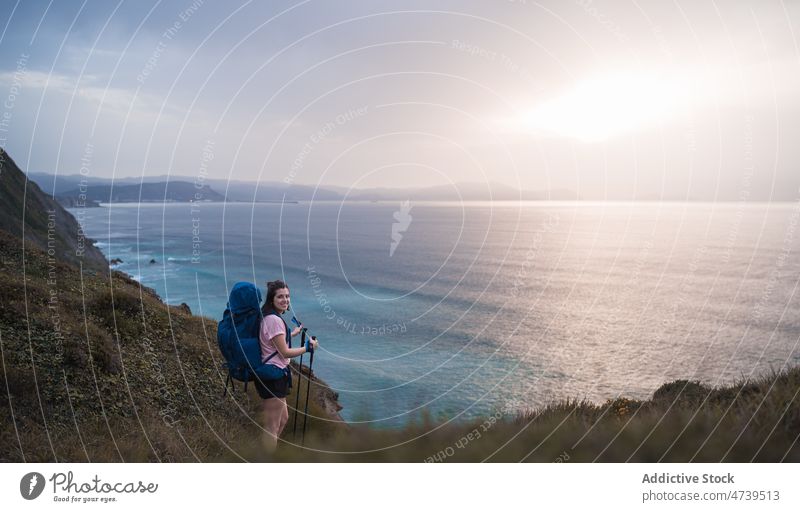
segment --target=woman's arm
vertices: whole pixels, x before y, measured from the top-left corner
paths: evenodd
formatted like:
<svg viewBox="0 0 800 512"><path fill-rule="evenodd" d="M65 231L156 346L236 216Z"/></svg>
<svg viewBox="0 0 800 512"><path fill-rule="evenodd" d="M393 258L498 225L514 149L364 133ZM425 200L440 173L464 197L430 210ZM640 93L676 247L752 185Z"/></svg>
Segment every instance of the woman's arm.
<svg viewBox="0 0 800 512"><path fill-rule="evenodd" d="M275 347L282 357L287 358L291 358L299 356L306 353L307 351L305 347L297 348L289 348L286 343L284 334L279 334L272 338L272 341Z"/></svg>

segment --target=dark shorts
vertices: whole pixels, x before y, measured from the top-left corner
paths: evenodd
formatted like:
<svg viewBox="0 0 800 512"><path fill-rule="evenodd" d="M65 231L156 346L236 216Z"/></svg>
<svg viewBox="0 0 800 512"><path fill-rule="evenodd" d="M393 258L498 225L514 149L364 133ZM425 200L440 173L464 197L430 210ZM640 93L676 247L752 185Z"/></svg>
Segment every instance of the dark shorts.
<svg viewBox="0 0 800 512"><path fill-rule="evenodd" d="M257 392L262 399L277 398L285 398L288 394L291 387L291 376L286 376L275 380L262 380L258 378L255 379L255 384Z"/></svg>

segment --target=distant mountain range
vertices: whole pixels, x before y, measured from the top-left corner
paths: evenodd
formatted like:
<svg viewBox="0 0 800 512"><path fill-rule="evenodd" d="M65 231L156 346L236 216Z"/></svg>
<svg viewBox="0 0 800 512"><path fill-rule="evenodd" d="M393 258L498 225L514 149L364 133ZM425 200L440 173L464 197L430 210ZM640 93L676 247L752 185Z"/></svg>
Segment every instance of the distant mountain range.
<svg viewBox="0 0 800 512"><path fill-rule="evenodd" d="M85 178L79 175L54 175L46 173L29 173L28 178L40 186L44 192L54 195L63 205L72 206L80 193L85 194L87 201L109 202L188 201L194 200L248 202L298 201L324 200L341 201L477 201L500 200L574 200L579 199L576 193L566 190L534 191L517 189L500 183L459 183L448 185L424 187L351 189L337 186L316 187L308 185L288 184L273 181L257 182L233 180L206 179L196 187L194 178L183 176L158 176L135 178Z"/></svg>
<svg viewBox="0 0 800 512"><path fill-rule="evenodd" d="M55 196L58 201L64 205L71 206L76 206L80 200L87 203L101 203L166 201L171 202L208 201L224 201L225 197L213 190L207 185L198 188L193 183L181 181L171 181L167 182L143 183L134 185L106 184L85 185L84 187L72 189L61 193Z"/></svg>

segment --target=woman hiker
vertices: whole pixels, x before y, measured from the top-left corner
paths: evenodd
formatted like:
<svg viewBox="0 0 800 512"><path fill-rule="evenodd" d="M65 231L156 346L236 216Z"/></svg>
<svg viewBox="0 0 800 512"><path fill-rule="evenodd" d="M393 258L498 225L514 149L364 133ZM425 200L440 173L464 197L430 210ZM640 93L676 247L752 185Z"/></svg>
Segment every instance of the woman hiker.
<svg viewBox="0 0 800 512"><path fill-rule="evenodd" d="M265 302L262 308L263 318L261 322L259 339L260 339L262 362L273 365L283 372L281 377L274 380L256 379L256 389L263 400L262 409L264 427L266 431L263 442L270 453L276 449L278 439L288 420L288 407L285 399L291 386L291 374L288 368L290 358L297 357L317 349L318 343L316 339L308 339L305 347L290 349L291 337L301 333L302 325L290 332L284 319L280 316L290 308L290 292L285 282L278 280L267 283L267 293ZM310 344L311 350L307 349Z"/></svg>

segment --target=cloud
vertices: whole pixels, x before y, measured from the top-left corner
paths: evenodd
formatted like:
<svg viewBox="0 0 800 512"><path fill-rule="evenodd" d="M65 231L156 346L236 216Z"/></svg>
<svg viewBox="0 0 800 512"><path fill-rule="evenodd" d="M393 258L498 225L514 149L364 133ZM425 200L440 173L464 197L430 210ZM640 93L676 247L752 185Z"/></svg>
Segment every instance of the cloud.
<svg viewBox="0 0 800 512"><path fill-rule="evenodd" d="M38 89L51 88L58 90L68 87L72 83L65 75L47 74L41 72L25 70L19 71L9 71L0 73L0 85L7 87L17 85L27 88L34 88Z"/></svg>
<svg viewBox="0 0 800 512"><path fill-rule="evenodd" d="M22 72L0 72L0 86L8 87L17 86L22 90L31 89L61 95L66 98L79 99L104 112L127 117L134 116L138 119L154 120L158 118L164 101L161 97L150 93L144 93L131 88L110 87L103 85L98 77L93 75L83 75L80 81L68 75L30 70ZM166 104L160 116L163 120L182 120L187 111L172 104Z"/></svg>

